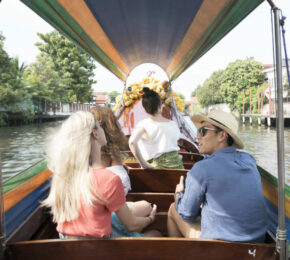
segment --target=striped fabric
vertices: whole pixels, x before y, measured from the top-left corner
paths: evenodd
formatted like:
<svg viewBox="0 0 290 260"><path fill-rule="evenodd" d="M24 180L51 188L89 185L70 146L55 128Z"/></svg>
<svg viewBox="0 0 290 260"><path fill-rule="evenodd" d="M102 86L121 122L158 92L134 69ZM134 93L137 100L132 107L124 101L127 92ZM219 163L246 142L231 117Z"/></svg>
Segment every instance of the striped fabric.
<svg viewBox="0 0 290 260"><path fill-rule="evenodd" d="M170 152L162 154L160 157L152 159L148 161L154 168L164 169L184 169L184 167L181 159L177 151L173 151L175 152Z"/></svg>
<svg viewBox="0 0 290 260"><path fill-rule="evenodd" d="M176 78L221 39L264 0L148 0L144 1L140 0L73 0L47 0L43 1L35 0L20 0L31 8L54 27L81 47L100 63L122 80L125 81L134 67L143 63L155 63L165 70L171 80Z"/></svg>

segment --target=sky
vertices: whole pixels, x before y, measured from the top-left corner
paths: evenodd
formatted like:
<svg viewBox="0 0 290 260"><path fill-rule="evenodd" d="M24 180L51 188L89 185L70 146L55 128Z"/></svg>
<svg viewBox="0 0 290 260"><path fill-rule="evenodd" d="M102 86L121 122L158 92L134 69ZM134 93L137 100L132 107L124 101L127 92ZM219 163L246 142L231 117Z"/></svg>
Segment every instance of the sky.
<svg viewBox="0 0 290 260"><path fill-rule="evenodd" d="M173 90L181 93L189 100L191 93L198 85L202 85L205 80L215 71L226 68L229 63L239 59L244 59L251 57L264 64L272 64L273 59L272 52L271 20L270 7L268 3L264 2L226 36L206 54L190 67L177 79L173 83ZM0 30L5 37L4 48L10 56L19 58L20 62L27 64L36 61L36 56L40 53L34 44L40 40L36 32L47 33L54 30L51 26L18 0L0 0ZM106 69L97 63L97 67L95 71L95 78L97 82L93 87L95 91L104 91L104 89L108 92L115 90L122 93L124 86L119 79ZM146 76L148 71L154 71L153 76L161 80L167 79L166 74L158 66L145 64L140 67L135 68L128 79L127 85L131 82L138 80ZM290 0L272 0L282 11L283 15L287 17L285 24L288 59L290 55Z"/></svg>

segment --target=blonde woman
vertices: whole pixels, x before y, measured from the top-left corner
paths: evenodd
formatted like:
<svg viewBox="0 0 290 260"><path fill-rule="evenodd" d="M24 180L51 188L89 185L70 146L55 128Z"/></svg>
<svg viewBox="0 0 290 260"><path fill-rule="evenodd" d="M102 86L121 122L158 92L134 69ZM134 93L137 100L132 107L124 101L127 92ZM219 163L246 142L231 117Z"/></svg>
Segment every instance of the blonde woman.
<svg viewBox="0 0 290 260"><path fill-rule="evenodd" d="M130 179L126 170L122 165L121 150L128 150L128 141L121 129L120 125L117 120L112 110L108 107L95 107L90 110L94 115L96 120L98 120L101 126L104 130L106 136L107 144L103 146L101 150L102 166L105 167L120 177L124 188L125 195L127 195L128 191L131 190L131 186ZM127 202L128 206L134 215L140 217L145 217L149 216L152 210L151 203L144 200L140 201L134 202ZM126 233L126 229L117 217L114 212L112 215L112 227L115 232L119 233L120 228L123 231L120 233ZM137 230L140 232L142 230Z"/></svg>
<svg viewBox="0 0 290 260"><path fill-rule="evenodd" d="M104 168L101 163L101 147L107 143L104 131L91 112L77 112L71 116L63 123L61 127L51 138L48 144L47 153L48 168L53 172L51 187L48 198L43 203L43 205L50 207L53 217L53 221L57 223L57 230L62 238L107 238L121 235L112 232L111 225L111 213L115 212L121 221L128 230L132 231L131 236L145 236L134 231L139 230L147 226L155 220L156 206L153 207L148 217L135 217L128 208L125 202L125 196L123 186L119 177L110 171Z"/></svg>

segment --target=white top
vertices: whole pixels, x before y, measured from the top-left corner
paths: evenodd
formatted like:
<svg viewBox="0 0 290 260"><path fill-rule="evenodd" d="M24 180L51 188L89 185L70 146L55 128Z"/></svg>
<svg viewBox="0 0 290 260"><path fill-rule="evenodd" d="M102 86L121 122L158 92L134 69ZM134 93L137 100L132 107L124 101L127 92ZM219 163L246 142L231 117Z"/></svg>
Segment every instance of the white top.
<svg viewBox="0 0 290 260"><path fill-rule="evenodd" d="M154 158L158 158L160 156L165 153L179 150L179 147L177 143L180 137L180 131L177 125L174 121L161 122L155 121L149 118L143 120L138 123L137 128L142 127L145 131L142 137L137 144L139 149L142 154L143 158L147 161Z"/></svg>
<svg viewBox="0 0 290 260"><path fill-rule="evenodd" d="M126 196L129 190L131 190L131 186L130 179L126 170L122 165L114 165L116 166L112 166L105 168L111 171L120 177L121 180L124 188L125 194Z"/></svg>

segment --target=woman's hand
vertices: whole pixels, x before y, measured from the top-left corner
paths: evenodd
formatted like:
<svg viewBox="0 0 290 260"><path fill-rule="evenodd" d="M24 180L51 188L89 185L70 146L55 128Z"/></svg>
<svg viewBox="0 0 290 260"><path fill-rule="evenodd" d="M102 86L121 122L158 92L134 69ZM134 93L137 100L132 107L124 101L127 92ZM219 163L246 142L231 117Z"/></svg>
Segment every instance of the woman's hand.
<svg viewBox="0 0 290 260"><path fill-rule="evenodd" d="M183 194L184 190L184 178L182 175L180 178L180 182L178 183L176 187L175 192L182 192Z"/></svg>
<svg viewBox="0 0 290 260"><path fill-rule="evenodd" d="M157 206L158 205L154 204L150 213L148 217L149 217L151 221L150 222L149 224L153 223L155 220L157 210Z"/></svg>
<svg viewBox="0 0 290 260"><path fill-rule="evenodd" d="M142 168L145 169L152 169L153 167L148 163L141 163L143 164L140 163Z"/></svg>

